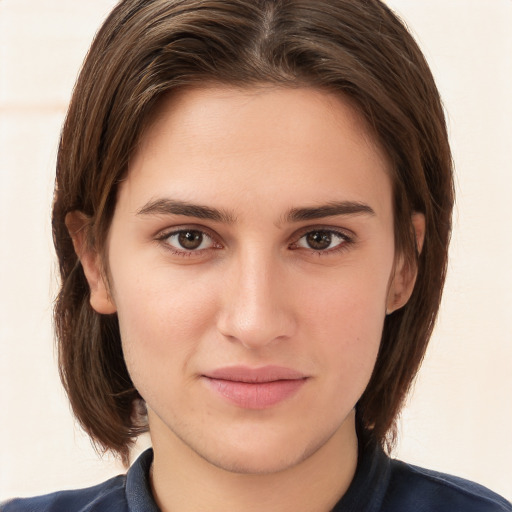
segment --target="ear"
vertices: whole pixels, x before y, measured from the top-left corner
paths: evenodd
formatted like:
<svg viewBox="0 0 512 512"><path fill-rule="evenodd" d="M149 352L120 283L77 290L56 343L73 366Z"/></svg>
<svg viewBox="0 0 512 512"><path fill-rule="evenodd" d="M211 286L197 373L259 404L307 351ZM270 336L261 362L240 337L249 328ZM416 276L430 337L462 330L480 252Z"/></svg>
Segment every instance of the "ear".
<svg viewBox="0 0 512 512"><path fill-rule="evenodd" d="M104 314L111 314L116 312L116 306L109 292L108 284L104 273L100 255L95 247L92 247L88 240L90 225L90 217L79 211L72 211L66 215L65 224L72 239L75 251L80 261L90 288L90 302L91 306L97 313Z"/></svg>
<svg viewBox="0 0 512 512"><path fill-rule="evenodd" d="M406 262L403 256L400 257L396 264L389 288L386 306L386 314L390 314L404 306L408 301L413 291L417 275L417 270L416 266L412 266ZM421 253L424 241L425 233L425 216L421 213L415 212L411 218L412 223L415 233L416 245L418 253Z"/></svg>

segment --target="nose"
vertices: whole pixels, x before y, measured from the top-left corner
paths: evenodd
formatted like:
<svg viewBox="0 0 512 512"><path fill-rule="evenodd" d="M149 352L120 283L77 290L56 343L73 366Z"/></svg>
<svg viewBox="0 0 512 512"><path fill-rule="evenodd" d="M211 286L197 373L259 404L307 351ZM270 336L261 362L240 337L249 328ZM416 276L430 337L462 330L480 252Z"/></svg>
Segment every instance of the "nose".
<svg viewBox="0 0 512 512"><path fill-rule="evenodd" d="M296 327L296 321L293 308L293 291L289 289L291 279L279 258L262 249L248 249L231 263L226 278L223 296L223 303L218 319L218 329L220 333L231 340L239 342L248 349L255 350L263 348L272 343L290 338L294 334Z"/></svg>

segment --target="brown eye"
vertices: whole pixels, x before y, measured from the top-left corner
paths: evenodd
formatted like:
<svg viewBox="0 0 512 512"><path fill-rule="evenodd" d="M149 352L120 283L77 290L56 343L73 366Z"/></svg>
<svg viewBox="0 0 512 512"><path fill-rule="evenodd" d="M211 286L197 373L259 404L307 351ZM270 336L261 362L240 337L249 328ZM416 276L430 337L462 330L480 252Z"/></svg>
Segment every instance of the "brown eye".
<svg viewBox="0 0 512 512"><path fill-rule="evenodd" d="M203 234L199 231L186 230L188 231L182 231L178 233L178 241L181 246L185 249L189 250L193 250L199 248L203 240Z"/></svg>
<svg viewBox="0 0 512 512"><path fill-rule="evenodd" d="M183 229L164 236L162 239L177 252L187 252L208 249L214 246L214 242L209 235L199 230L189 229Z"/></svg>
<svg viewBox="0 0 512 512"><path fill-rule="evenodd" d="M330 250L342 245L348 241L348 238L338 232L329 230L315 230L307 233L300 238L296 244L296 247L310 249L317 251L323 251Z"/></svg>
<svg viewBox="0 0 512 512"><path fill-rule="evenodd" d="M316 250L324 250L328 249L331 243L332 238L330 233L325 231L317 231L306 234L306 241L309 247Z"/></svg>

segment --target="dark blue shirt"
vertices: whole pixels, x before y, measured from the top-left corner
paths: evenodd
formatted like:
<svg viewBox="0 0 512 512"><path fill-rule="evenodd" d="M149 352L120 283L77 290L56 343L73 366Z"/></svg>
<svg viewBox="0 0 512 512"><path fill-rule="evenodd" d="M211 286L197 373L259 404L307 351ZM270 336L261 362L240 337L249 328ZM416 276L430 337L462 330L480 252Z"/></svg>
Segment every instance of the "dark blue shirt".
<svg viewBox="0 0 512 512"><path fill-rule="evenodd" d="M387 457L379 447L364 449L360 455L355 476L348 490L335 507L332 512L512 512L512 505L508 501L482 486L463 479L413 466ZM151 449L143 453L130 468L127 474L115 477L101 484L85 489L58 492L38 497L11 500L0 505L0 512L160 512L151 494L149 475L153 454Z"/></svg>

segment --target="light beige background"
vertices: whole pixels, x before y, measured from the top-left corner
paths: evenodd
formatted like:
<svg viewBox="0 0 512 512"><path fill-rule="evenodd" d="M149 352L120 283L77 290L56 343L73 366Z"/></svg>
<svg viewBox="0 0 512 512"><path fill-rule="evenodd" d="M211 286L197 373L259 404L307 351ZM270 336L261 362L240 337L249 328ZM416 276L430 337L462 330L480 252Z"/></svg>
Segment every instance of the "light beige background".
<svg viewBox="0 0 512 512"><path fill-rule="evenodd" d="M415 33L433 69L445 102L456 165L458 197L449 276L440 319L413 396L401 420L402 435L396 456L412 462L479 481L512 499L512 214L512 0L388 0ZM54 162L59 131L76 74L94 33L114 2L109 0L0 0L0 499L92 484L123 470L121 466L110 458L99 459L84 434L75 426L57 376L51 326L51 304L57 284L49 221Z"/></svg>

